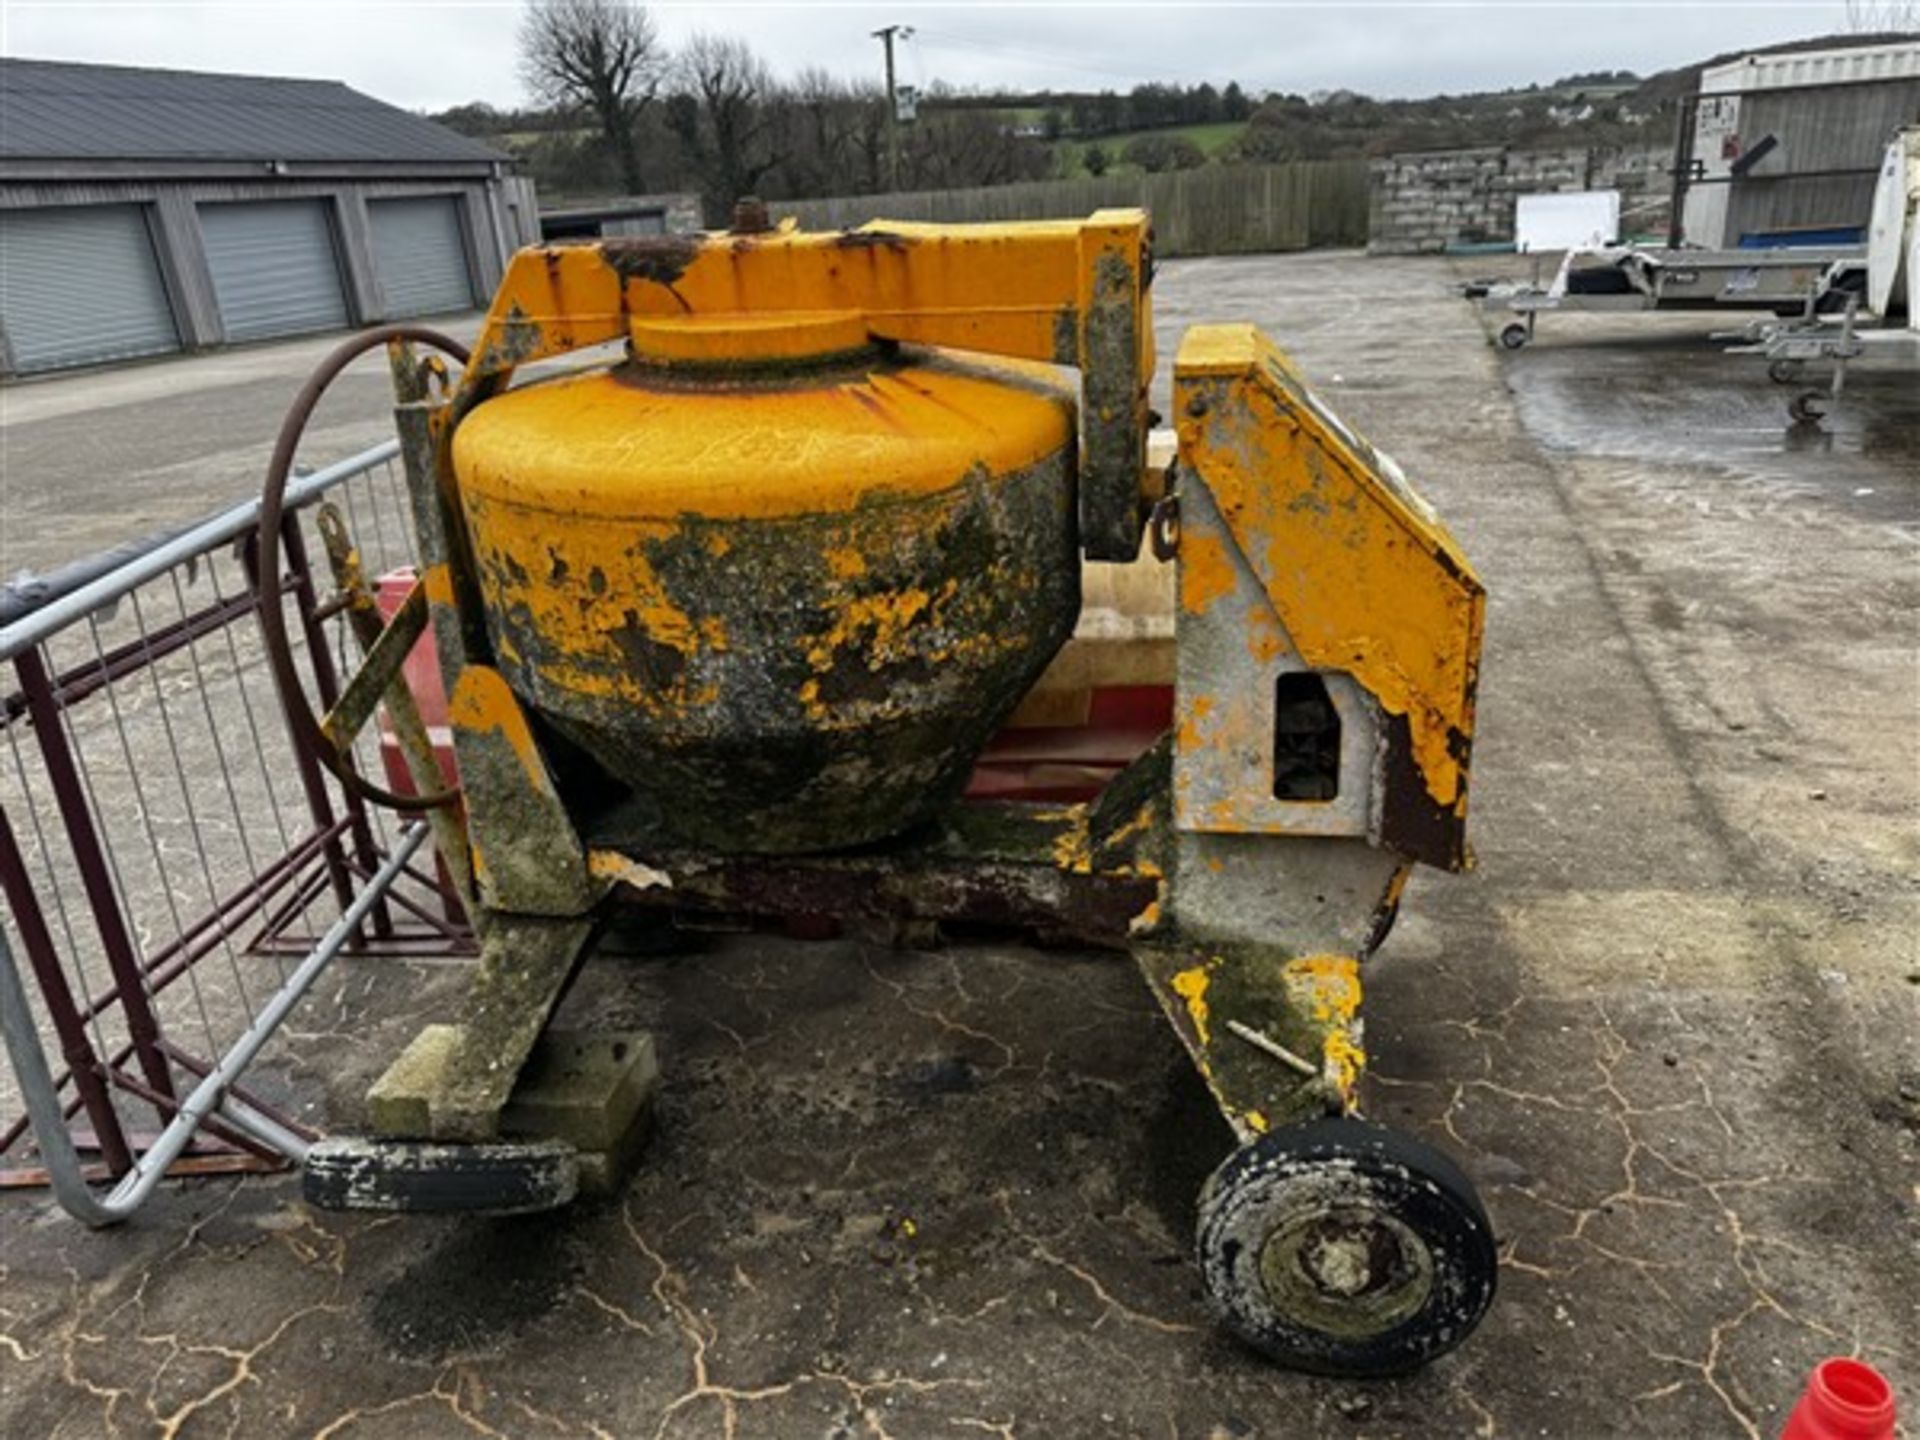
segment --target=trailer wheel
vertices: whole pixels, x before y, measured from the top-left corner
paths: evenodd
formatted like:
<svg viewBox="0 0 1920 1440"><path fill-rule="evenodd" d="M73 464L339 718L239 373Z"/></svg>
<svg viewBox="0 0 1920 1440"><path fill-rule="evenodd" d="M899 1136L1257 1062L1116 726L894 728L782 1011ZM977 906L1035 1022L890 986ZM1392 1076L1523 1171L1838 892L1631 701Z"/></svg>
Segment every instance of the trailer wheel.
<svg viewBox="0 0 1920 1440"><path fill-rule="evenodd" d="M1804 362L1797 359L1783 358L1772 361L1768 368L1768 376L1774 383L1783 385L1792 384L1801 376L1805 367Z"/></svg>
<svg viewBox="0 0 1920 1440"><path fill-rule="evenodd" d="M1793 421L1800 424L1815 424L1827 414L1830 398L1826 392L1818 390L1808 390L1794 397L1789 403L1788 410Z"/></svg>
<svg viewBox="0 0 1920 1440"><path fill-rule="evenodd" d="M1219 1320L1242 1340L1285 1366L1317 1373L1358 1378L1410 1372L1460 1344L1479 1323L1494 1295L1498 1260L1491 1226L1470 1182L1446 1156L1408 1137L1351 1118L1337 1118L1274 1131L1237 1150L1213 1173L1202 1194L1196 1247L1207 1294Z"/></svg>
<svg viewBox="0 0 1920 1440"><path fill-rule="evenodd" d="M1531 331L1525 323L1516 321L1505 325L1499 332L1498 339L1502 348L1512 351L1520 350L1531 341Z"/></svg>

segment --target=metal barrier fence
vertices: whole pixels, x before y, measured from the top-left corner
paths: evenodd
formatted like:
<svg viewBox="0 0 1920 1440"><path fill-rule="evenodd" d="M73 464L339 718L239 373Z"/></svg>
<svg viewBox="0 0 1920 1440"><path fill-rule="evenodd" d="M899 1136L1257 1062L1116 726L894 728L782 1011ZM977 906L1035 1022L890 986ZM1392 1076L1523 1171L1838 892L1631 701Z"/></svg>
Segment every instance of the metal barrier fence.
<svg viewBox="0 0 1920 1440"><path fill-rule="evenodd" d="M417 852L425 829L402 829L345 794L290 735L261 650L256 619L255 506L249 502L172 536L51 577L25 613L0 628L0 1017L14 1073L0 1088L0 1185L52 1181L64 1206L94 1225L125 1218L162 1175L277 1166L300 1159L315 1133L285 1078L268 1083L260 1061L279 1022L335 954L450 954L468 949L466 929ZM310 693L329 706L356 660L351 636L308 558L323 554L313 525L317 506L338 508L373 574L411 563L411 524L391 441L291 485L282 572L269 587L286 607ZM378 738L367 737L355 754L370 774L379 770ZM87 1186L116 1181L104 1200Z"/></svg>

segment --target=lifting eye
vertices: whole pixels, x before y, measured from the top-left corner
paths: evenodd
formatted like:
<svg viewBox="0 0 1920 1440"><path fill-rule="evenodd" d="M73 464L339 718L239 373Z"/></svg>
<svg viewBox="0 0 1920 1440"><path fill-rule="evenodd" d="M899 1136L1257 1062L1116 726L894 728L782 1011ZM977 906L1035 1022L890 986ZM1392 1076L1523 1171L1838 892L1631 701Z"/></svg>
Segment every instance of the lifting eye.
<svg viewBox="0 0 1920 1440"><path fill-rule="evenodd" d="M1311 671L1287 672L1277 676L1273 752L1273 795L1278 801L1321 802L1333 800L1338 794L1341 739L1341 720L1321 677Z"/></svg>

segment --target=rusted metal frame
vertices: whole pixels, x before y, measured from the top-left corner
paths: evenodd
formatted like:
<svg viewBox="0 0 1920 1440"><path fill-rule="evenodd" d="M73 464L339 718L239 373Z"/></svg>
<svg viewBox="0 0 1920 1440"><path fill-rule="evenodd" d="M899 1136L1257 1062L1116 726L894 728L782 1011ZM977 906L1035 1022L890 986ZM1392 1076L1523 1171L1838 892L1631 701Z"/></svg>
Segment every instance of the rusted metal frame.
<svg viewBox="0 0 1920 1440"><path fill-rule="evenodd" d="M431 910L405 894L397 890L389 894L390 903L403 910L450 942L468 943L472 940L469 927L434 914ZM403 874L437 894L442 893L438 878L408 866Z"/></svg>
<svg viewBox="0 0 1920 1440"><path fill-rule="evenodd" d="M167 1173L170 1179L203 1178L240 1174L262 1174L285 1170L286 1162L278 1156L267 1162L245 1152L222 1150L213 1153L183 1156L170 1166ZM48 1167L28 1165L0 1169L0 1190L44 1188L52 1182L52 1172ZM78 1174L87 1183L99 1183L118 1178L103 1165L81 1165Z"/></svg>
<svg viewBox="0 0 1920 1440"><path fill-rule="evenodd" d="M225 918L250 896L258 899L257 909L264 909L268 900L291 880L315 857L329 837L319 833L306 839L255 877L241 890L189 926L172 941L141 962L146 990L151 997L159 994L239 929L239 923ZM82 1018L90 1020L109 1011L121 998L118 983L99 995L85 997ZM162 1038L160 1048L165 1051L169 1044Z"/></svg>
<svg viewBox="0 0 1920 1440"><path fill-rule="evenodd" d="M450 447L452 429L477 399L493 393L493 386L465 371L457 404L434 398L430 382L431 370L404 344L389 345L389 361L396 401L394 416L422 579L427 588L431 627L445 691L451 697L468 662L485 663L491 656L478 584L471 565L464 521L450 468L442 452Z"/></svg>
<svg viewBox="0 0 1920 1440"><path fill-rule="evenodd" d="M285 1164L285 1157L278 1155L266 1146L213 1116L209 1116L200 1121L199 1130L212 1136L221 1143L253 1155L259 1159ZM179 1114L177 1103L171 1097L162 1097L132 1076L118 1069L108 1072L112 1084L155 1106L169 1122ZM174 1047L167 1047L173 1058L178 1062L180 1054ZM207 1066L202 1065L198 1068L199 1078L204 1078Z"/></svg>
<svg viewBox="0 0 1920 1440"><path fill-rule="evenodd" d="M1114 777L1095 801L1066 807L1020 802L959 803L927 836L872 853L742 857L695 855L654 857L672 878L672 885L620 892L621 903L644 908L784 918L831 914L884 922L947 921L1006 927L1116 948L1131 943L1143 918L1156 914L1165 886L1162 852L1167 840L1164 749L1156 746ZM636 837L593 836L617 854L631 848Z"/></svg>
<svg viewBox="0 0 1920 1440"><path fill-rule="evenodd" d="M59 707L55 703L47 669L38 647L29 647L14 657L15 674L25 696L42 760L102 944L105 957L122 995L122 1007L142 1073L157 1093L172 1095L172 1080L164 1057L158 1047L159 1027L144 987L144 978L84 785L80 780Z"/></svg>
<svg viewBox="0 0 1920 1440"><path fill-rule="evenodd" d="M307 1142L263 1115L224 1109L230 1090L286 1018L337 955L426 838L423 825L404 830L379 871L248 1024L242 1035L178 1104L177 1112L110 1193L101 1197L86 1185L58 1093L54 1086L5 932L0 930L0 1029L59 1204L77 1218L95 1227L123 1222L145 1201L203 1124L216 1118L296 1159L306 1154Z"/></svg>
<svg viewBox="0 0 1920 1440"><path fill-rule="evenodd" d="M803 856L716 862L691 873L676 873L673 887L622 893L622 905L683 913L779 919L827 914L878 921L940 921L1000 927L1115 948L1126 945L1128 921L1155 901L1160 887L1155 877L1114 874L1067 875L1048 865L991 862L904 867L884 858L811 863Z"/></svg>
<svg viewBox="0 0 1920 1440"><path fill-rule="evenodd" d="M288 517L282 539L289 570L295 578L301 617L320 703L330 709L339 702L340 680L334 665L325 625L314 616L319 600L304 536L296 514ZM349 790L343 791L342 803L352 822L349 829L353 853L362 867L378 866L380 852L364 801ZM383 938L391 934L392 921L383 895L369 914L374 934ZM354 768L350 751L346 757L349 768Z"/></svg>
<svg viewBox="0 0 1920 1440"><path fill-rule="evenodd" d="M314 616L318 598L297 513L284 520L281 541L308 651L308 657L322 704L330 708L338 701L339 681L329 650L327 631ZM320 760L307 749L289 720L289 736L300 763L311 806L318 796L315 818L323 827L333 816ZM349 820L348 835L355 858L364 866L372 863L377 849L364 805L354 795L342 794L341 803ZM337 901L344 907L352 901L352 889L343 848L335 865L330 858L329 873ZM373 933L384 938L392 928L383 897L372 913ZM354 935L353 948L364 945L364 936Z"/></svg>
<svg viewBox="0 0 1920 1440"><path fill-rule="evenodd" d="M338 591L348 601L345 616L365 654L341 702L321 724L327 738L343 748L349 745L383 698L394 736L415 789L424 796L444 792L447 786L427 727L401 669L428 622L427 587L416 580L398 609L383 625L377 603L367 587L358 550L339 511L329 503L321 505L317 520ZM464 912L478 924L479 916L470 869L470 847L464 811L458 804L443 804L426 811L447 883Z"/></svg>
<svg viewBox="0 0 1920 1440"><path fill-rule="evenodd" d="M319 1139L321 1132L299 1120L278 1107L262 1099L248 1089L236 1083L227 1088L226 1094L291 1131L310 1141ZM170 1042L162 1042L170 1058L200 1079L204 1079L211 1069L210 1064L203 1058L184 1051Z"/></svg>
<svg viewBox="0 0 1920 1440"><path fill-rule="evenodd" d="M99 1072L103 1082L114 1072L124 1066L133 1053L131 1044L123 1043L105 1056ZM30 1115L21 1114L0 1135L0 1156L4 1156L32 1124ZM82 1111L84 1105L77 1095L65 1103L62 1114L68 1120ZM127 1130L121 1126L121 1132L128 1145L136 1152L141 1146L142 1138L141 1132ZM53 1082L56 1090L64 1090L73 1079L73 1072L67 1071L58 1075Z"/></svg>
<svg viewBox="0 0 1920 1440"><path fill-rule="evenodd" d="M383 940L375 953L393 956L431 956L466 955L474 953L473 933L464 926L450 923L422 908L396 889L388 895L390 903L419 918L431 934L412 933L398 926L394 934ZM288 938L288 927L326 886L327 878L323 872L308 876L281 907L266 918L247 948L256 953L303 953L311 945L311 935ZM403 869L403 875L440 894L437 880L410 864ZM369 877L349 861L350 873L363 880Z"/></svg>
<svg viewBox="0 0 1920 1440"><path fill-rule="evenodd" d="M64 708L90 696L98 690L177 651L253 611L254 601L250 595L239 595L207 607L183 619L166 624L144 639L128 642L107 651L103 658L87 661L51 677L56 702ZM11 722L26 712L25 696L16 691L0 702L0 723Z"/></svg>
<svg viewBox="0 0 1920 1440"><path fill-rule="evenodd" d="M286 700L282 695L280 706L297 775L317 832L331 836L324 852L327 878L337 903L344 906L351 895L351 883L334 810L319 762L302 742L288 715ZM265 578L260 574L257 538L247 535L241 543L242 563L252 594L264 595ZM298 578L281 576L273 578L274 603L279 603L288 592L300 597ZM310 599L299 600L307 614Z"/></svg>
<svg viewBox="0 0 1920 1440"><path fill-rule="evenodd" d="M339 701L322 719L322 731L337 744L350 745L373 716L385 693L394 685L414 643L419 639L426 625L426 603L423 589L417 582L409 591L404 602L383 627L373 616L371 630L363 633L358 623L353 627L367 645L363 661L343 690ZM348 605L349 624L364 613L356 606Z"/></svg>
<svg viewBox="0 0 1920 1440"><path fill-rule="evenodd" d="M1182 474L1204 488L1224 521L1228 544L1255 579L1303 667L1348 675L1379 709L1382 738L1371 828L1375 842L1410 859L1457 871L1469 863L1464 837L1477 670L1486 593L1457 543L1389 459L1331 415L1273 343L1252 326L1197 326L1188 331L1175 364L1174 386ZM1341 564L1340 547L1357 551L1363 561ZM1340 515L1337 532L1324 517ZM1315 503L1294 502L1310 492Z"/></svg>
<svg viewBox="0 0 1920 1440"><path fill-rule="evenodd" d="M86 1017L81 1013L64 972L6 811L0 806L0 894L4 894L67 1065L74 1089L100 1140L103 1160L114 1175L124 1174L133 1164L124 1134L103 1080L104 1067L86 1032ZM15 1136L0 1140L0 1153L4 1153Z"/></svg>
<svg viewBox="0 0 1920 1440"><path fill-rule="evenodd" d="M410 866L405 875L441 898L441 914L435 915L409 902L403 893L396 891L392 898L450 941L471 948L473 929L455 891L451 873L443 867L436 866L436 873L429 874Z"/></svg>
<svg viewBox="0 0 1920 1440"><path fill-rule="evenodd" d="M319 870L300 875L290 895L276 908L266 913L246 948L253 953L280 953L268 946L294 918L304 912L320 892L331 885L332 877L325 865ZM339 838L345 833L350 821L344 817L334 820L326 830L314 832L311 842L314 853L324 857L337 852ZM341 856L341 862L350 877L362 875L347 858Z"/></svg>

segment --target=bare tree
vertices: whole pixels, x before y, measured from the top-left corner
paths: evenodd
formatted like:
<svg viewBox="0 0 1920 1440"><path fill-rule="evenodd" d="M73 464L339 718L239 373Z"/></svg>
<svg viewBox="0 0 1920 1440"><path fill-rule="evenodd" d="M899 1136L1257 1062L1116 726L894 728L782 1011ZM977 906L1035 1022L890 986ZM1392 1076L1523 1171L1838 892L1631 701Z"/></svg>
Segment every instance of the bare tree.
<svg viewBox="0 0 1920 1440"><path fill-rule="evenodd" d="M519 31L522 76L532 93L550 105L582 108L592 115L616 163L624 190L641 194L647 189L635 131L640 117L655 98L665 73L665 54L648 12L623 0L530 0Z"/></svg>
<svg viewBox="0 0 1920 1440"><path fill-rule="evenodd" d="M789 91L787 105L790 118L783 135L787 153L770 185L781 187L774 193L799 196L856 193L877 189L880 163L885 151L885 106L881 88L870 84L851 84L813 67L799 73Z"/></svg>
<svg viewBox="0 0 1920 1440"><path fill-rule="evenodd" d="M710 206L721 213L737 199L756 190L762 178L786 157L774 142L788 116L785 96L778 91L769 69L742 40L699 33L688 41L677 61L680 89L668 114L702 177Z"/></svg>

